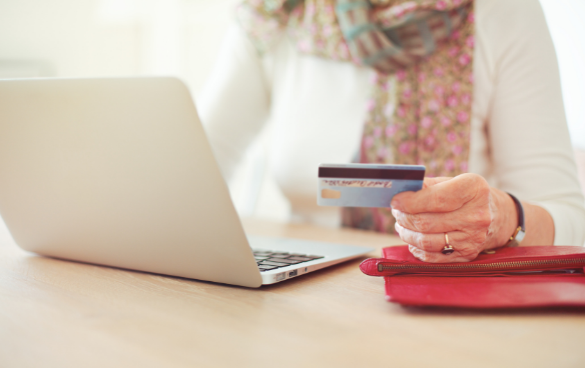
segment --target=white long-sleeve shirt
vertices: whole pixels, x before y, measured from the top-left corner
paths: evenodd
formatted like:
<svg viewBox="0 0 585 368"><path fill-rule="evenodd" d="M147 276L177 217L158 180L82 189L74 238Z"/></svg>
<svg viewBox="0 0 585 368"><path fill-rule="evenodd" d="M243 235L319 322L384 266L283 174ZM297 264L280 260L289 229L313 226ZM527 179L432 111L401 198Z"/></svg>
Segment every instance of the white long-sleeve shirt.
<svg viewBox="0 0 585 368"><path fill-rule="evenodd" d="M200 114L221 167L229 178L246 149L267 123L273 124L269 166L278 185L290 202L293 215L314 222L339 222L339 212L337 208L318 207L316 203L317 167L319 163L349 163L358 149L366 110L365 105L372 85L369 80L375 74L371 69L300 53L285 34L266 54L260 57L240 26L234 25L227 34L217 65L197 103ZM583 245L585 238L585 213L584 200L579 185L563 105L557 61L551 38L538 0L476 0L475 10L476 28L474 58L474 92L472 109L469 171L483 176L494 186L544 208L551 214L555 225L555 245Z"/></svg>

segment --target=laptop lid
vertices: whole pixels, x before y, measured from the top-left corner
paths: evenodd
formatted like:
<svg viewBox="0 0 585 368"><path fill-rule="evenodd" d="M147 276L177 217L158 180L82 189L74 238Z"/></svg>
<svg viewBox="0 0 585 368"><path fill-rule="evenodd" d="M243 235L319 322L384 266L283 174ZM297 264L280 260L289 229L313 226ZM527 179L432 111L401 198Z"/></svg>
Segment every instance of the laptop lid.
<svg viewBox="0 0 585 368"><path fill-rule="evenodd" d="M57 79L0 81L0 213L17 244L24 249L44 255L112 266L257 288L262 283L260 274L224 181L214 158L190 95L184 84L173 78L125 78L121 79Z"/></svg>

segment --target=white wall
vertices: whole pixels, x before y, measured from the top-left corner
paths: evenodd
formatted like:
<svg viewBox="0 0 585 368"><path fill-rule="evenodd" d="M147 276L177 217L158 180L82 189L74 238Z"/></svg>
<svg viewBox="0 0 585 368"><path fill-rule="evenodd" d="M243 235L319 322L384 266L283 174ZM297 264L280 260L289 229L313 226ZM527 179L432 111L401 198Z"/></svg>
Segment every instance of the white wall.
<svg viewBox="0 0 585 368"><path fill-rule="evenodd" d="M559 62L566 113L573 144L577 148L585 152L585 20L585 0L540 0L543 7L555 46Z"/></svg>
<svg viewBox="0 0 585 368"><path fill-rule="evenodd" d="M46 74L64 77L87 77L137 75L176 75L188 82L195 94L199 92L212 66L218 51L220 42L227 26L231 20L233 7L237 0L55 0L48 1L35 0L1 0L0 5L0 77L7 76L25 62L46 65L49 70Z"/></svg>

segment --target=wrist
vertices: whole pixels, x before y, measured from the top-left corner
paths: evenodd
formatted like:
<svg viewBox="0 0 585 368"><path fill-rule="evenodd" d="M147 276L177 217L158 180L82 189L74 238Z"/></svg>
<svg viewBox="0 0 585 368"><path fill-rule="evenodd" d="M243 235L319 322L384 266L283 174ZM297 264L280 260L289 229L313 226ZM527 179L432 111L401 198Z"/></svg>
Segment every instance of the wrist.
<svg viewBox="0 0 585 368"><path fill-rule="evenodd" d="M505 246L509 241L511 236L515 233L518 226L518 213L516 205L513 199L507 193L492 187L492 195L494 199L495 212L493 233L494 239L492 246L489 248L495 248Z"/></svg>

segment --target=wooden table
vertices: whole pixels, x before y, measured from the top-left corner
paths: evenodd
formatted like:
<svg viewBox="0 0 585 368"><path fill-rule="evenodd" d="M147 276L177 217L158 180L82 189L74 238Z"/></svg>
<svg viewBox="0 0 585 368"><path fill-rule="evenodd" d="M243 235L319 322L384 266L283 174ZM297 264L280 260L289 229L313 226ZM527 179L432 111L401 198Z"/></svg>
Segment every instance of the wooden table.
<svg viewBox="0 0 585 368"><path fill-rule="evenodd" d="M585 367L585 314L569 310L518 312L482 312L404 308L384 301L383 279L362 275L358 268L359 259L286 282L258 289L249 289L65 261L33 255L18 249L4 230L0 232L0 367L270 367ZM358 231L326 229L302 225L282 225L246 220L246 227L250 234L292 237L380 247L400 242L396 238Z"/></svg>

